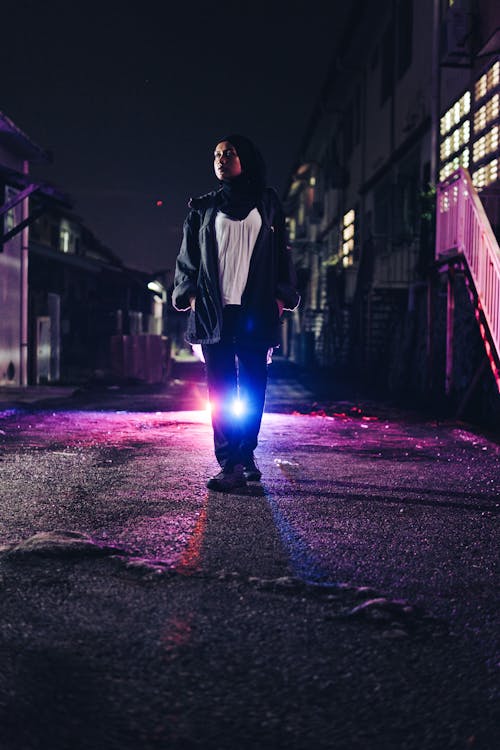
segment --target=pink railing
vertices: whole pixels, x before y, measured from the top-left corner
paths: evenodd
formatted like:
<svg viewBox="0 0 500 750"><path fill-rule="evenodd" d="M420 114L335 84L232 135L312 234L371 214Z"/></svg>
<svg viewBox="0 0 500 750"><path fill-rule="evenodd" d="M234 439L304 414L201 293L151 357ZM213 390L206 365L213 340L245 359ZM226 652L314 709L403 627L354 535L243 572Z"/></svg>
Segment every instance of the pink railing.
<svg viewBox="0 0 500 750"><path fill-rule="evenodd" d="M479 310L475 311L491 366L500 390L500 378L497 366L500 356L500 249L483 206L467 170L460 168L437 187L436 256L437 261L451 256L460 255L466 262L476 291ZM487 337L481 318L481 313L490 332ZM495 348L494 357L491 349L491 345Z"/></svg>

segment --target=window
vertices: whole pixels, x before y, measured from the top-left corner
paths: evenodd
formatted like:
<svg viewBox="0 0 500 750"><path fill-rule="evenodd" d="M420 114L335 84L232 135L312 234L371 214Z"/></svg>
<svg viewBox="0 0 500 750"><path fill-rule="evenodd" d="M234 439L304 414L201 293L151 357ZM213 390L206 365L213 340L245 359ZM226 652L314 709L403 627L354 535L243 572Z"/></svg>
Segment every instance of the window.
<svg viewBox="0 0 500 750"><path fill-rule="evenodd" d="M60 224L59 239L59 248L61 252L68 253L73 253L73 238L71 230L71 226L66 219L62 219Z"/></svg>
<svg viewBox="0 0 500 750"><path fill-rule="evenodd" d="M477 190L479 190L497 181L500 176L500 158L495 158L485 165L476 170L472 176L473 182Z"/></svg>
<svg viewBox="0 0 500 750"><path fill-rule="evenodd" d="M18 209L19 203L17 206L13 207L5 214L4 221L4 232L7 233L15 227L18 222L17 213L18 215ZM5 186L5 202L8 203L15 198L19 191L11 186Z"/></svg>
<svg viewBox="0 0 500 750"><path fill-rule="evenodd" d="M460 167L469 168L470 152L468 148L465 148L459 155L455 156L452 160L448 162L442 167L440 171L439 176L440 181L444 181L446 179L455 171Z"/></svg>
<svg viewBox="0 0 500 750"><path fill-rule="evenodd" d="M470 124L469 120L466 120L447 137L441 142L440 151L440 157L442 162L447 161L452 155L461 150L463 146L469 142L470 138Z"/></svg>
<svg viewBox="0 0 500 750"><path fill-rule="evenodd" d="M352 265L354 260L355 238L355 210L350 210L343 216L341 242L340 251L340 255L343 267L348 267Z"/></svg>
<svg viewBox="0 0 500 750"><path fill-rule="evenodd" d="M484 97L500 84L500 61L496 61L486 73L482 75L475 85L475 98L476 102Z"/></svg>
<svg viewBox="0 0 500 750"><path fill-rule="evenodd" d="M496 60L489 67L477 80L474 87L474 110L473 120L474 140L472 148L472 159L474 166L472 177L473 183L478 191L500 179L498 152L500 136L500 61Z"/></svg>
<svg viewBox="0 0 500 750"><path fill-rule="evenodd" d="M445 135L457 125L469 114L471 106L471 95L469 91L466 91L461 98L456 101L441 118L440 123L440 132L443 137Z"/></svg>
<svg viewBox="0 0 500 750"><path fill-rule="evenodd" d="M494 120L498 119L500 110L500 97L498 93L493 96L486 103L475 112L474 117L474 132L477 133L483 130Z"/></svg>
<svg viewBox="0 0 500 750"><path fill-rule="evenodd" d="M489 131L475 142L473 148L473 161L476 162L480 161L489 155L498 151L499 145L499 125L494 125Z"/></svg>
<svg viewBox="0 0 500 750"><path fill-rule="evenodd" d="M60 235L60 248L62 252L69 253L70 237L69 230L61 228Z"/></svg>
<svg viewBox="0 0 500 750"><path fill-rule="evenodd" d="M442 181L448 178L459 167L469 168L470 154L471 124L470 120L471 102L471 93L467 91L452 104L440 120L440 133L441 137L440 148L440 165L439 180Z"/></svg>

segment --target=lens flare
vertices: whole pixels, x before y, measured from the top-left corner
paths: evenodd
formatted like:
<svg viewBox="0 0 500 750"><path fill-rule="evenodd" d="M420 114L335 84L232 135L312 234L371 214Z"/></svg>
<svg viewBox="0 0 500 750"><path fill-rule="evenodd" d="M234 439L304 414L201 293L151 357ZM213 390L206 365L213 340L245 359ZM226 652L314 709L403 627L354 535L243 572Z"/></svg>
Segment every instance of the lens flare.
<svg viewBox="0 0 500 750"><path fill-rule="evenodd" d="M241 417L244 415L245 411L245 405L244 403L241 399L237 398L233 401L232 407L232 411L233 415L237 417Z"/></svg>

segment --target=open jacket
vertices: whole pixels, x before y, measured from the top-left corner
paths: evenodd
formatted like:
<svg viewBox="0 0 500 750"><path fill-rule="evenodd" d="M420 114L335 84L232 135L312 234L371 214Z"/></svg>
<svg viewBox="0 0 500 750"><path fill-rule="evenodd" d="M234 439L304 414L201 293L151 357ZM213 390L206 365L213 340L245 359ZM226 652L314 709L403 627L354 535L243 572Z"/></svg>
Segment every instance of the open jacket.
<svg viewBox="0 0 500 750"><path fill-rule="evenodd" d="M295 275L290 252L286 244L285 218L278 196L272 188L266 188L257 206L262 223L251 258L247 283L242 296L242 312L237 336L250 345L254 343L272 347L280 344L280 329L279 312L276 299L281 299L286 309L295 309L301 300L295 288ZM172 302L177 310L190 310L186 338L189 343L206 344L217 343L221 338L222 316L222 304L219 284L218 261L218 252L215 234L215 219L223 191L219 190L191 200L191 209L184 223L182 243L176 264ZM195 297L195 312L190 309L190 297Z"/></svg>

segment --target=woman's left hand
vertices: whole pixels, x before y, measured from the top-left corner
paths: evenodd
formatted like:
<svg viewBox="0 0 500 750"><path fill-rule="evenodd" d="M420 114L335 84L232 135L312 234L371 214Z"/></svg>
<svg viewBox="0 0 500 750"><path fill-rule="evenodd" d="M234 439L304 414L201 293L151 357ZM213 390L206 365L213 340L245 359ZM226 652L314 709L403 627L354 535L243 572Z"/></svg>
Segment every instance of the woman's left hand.
<svg viewBox="0 0 500 750"><path fill-rule="evenodd" d="M280 299L276 298L276 303L278 307L279 313L279 317L281 318L283 313L284 307L284 302Z"/></svg>

